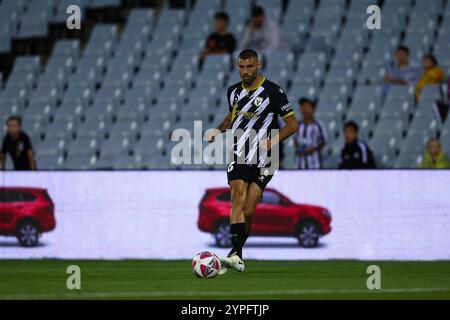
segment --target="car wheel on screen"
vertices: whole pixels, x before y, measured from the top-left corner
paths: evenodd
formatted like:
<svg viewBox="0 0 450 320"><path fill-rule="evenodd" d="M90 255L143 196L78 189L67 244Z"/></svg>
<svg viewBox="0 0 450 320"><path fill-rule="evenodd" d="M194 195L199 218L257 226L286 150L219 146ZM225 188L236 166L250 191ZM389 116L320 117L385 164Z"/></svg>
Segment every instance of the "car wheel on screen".
<svg viewBox="0 0 450 320"><path fill-rule="evenodd" d="M16 236L18 240L20 245L24 247L33 247L37 245L39 240L39 231L38 227L35 223L27 221L28 222L22 222L18 227L16 231Z"/></svg>
<svg viewBox="0 0 450 320"><path fill-rule="evenodd" d="M214 233L215 242L218 247L231 247L232 243L231 244L230 231L230 227L229 223L225 222L220 222L217 226Z"/></svg>
<svg viewBox="0 0 450 320"><path fill-rule="evenodd" d="M301 223L298 230L297 236L300 246L308 248L316 247L318 243L320 235L320 230L318 225L314 222L310 221L306 221L306 222Z"/></svg>

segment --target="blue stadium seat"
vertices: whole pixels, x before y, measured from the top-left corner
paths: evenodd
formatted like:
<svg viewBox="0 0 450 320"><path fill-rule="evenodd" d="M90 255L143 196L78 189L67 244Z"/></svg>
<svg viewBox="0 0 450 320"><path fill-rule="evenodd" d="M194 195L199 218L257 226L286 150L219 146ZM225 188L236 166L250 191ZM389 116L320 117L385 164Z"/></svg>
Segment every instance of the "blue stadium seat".
<svg viewBox="0 0 450 320"><path fill-rule="evenodd" d="M121 1L119 0L91 0L85 5L89 8L94 8L99 9L97 8L115 7L119 6L121 3Z"/></svg>
<svg viewBox="0 0 450 320"><path fill-rule="evenodd" d="M319 99L324 99L338 101L343 101L345 102L350 94L349 86L345 85L346 84L333 83L331 82L324 86L320 93Z"/></svg>
<svg viewBox="0 0 450 320"><path fill-rule="evenodd" d="M68 142L68 145L66 149L67 151L67 158L70 158L77 155L86 155L91 156L91 157L95 155L99 148L99 142L96 138L88 137L80 137L75 140Z"/></svg>
<svg viewBox="0 0 450 320"><path fill-rule="evenodd" d="M384 82L384 78L387 73L387 69L384 67L369 65L367 66L363 66L357 78L357 83L360 85L379 85L383 83Z"/></svg>
<svg viewBox="0 0 450 320"><path fill-rule="evenodd" d="M100 139L104 138L108 129L108 123L105 121L99 120L94 118L92 119L87 119L83 122L79 123L76 129L75 134L77 138L81 138L85 137L90 138L96 138Z"/></svg>
<svg viewBox="0 0 450 320"><path fill-rule="evenodd" d="M417 154L413 154L406 152L405 153L401 153L396 159L394 162L394 168L399 169L410 169L417 168L421 161L422 157L421 155Z"/></svg>
<svg viewBox="0 0 450 320"><path fill-rule="evenodd" d="M100 158L105 157L112 156L116 157L122 154L128 154L131 150L132 145L127 137L123 137L117 136L116 137L112 137L103 141L101 147L100 154Z"/></svg>
<svg viewBox="0 0 450 320"><path fill-rule="evenodd" d="M61 166L63 169L72 170L84 170L93 169L95 168L96 160L96 156L92 156L80 154L77 154L65 159Z"/></svg>
<svg viewBox="0 0 450 320"><path fill-rule="evenodd" d="M394 138L398 140L402 140L406 127L407 123L406 123L400 119L385 119L378 121L378 122L375 127L374 135L373 135L372 139L377 139L375 138L379 135L383 135Z"/></svg>

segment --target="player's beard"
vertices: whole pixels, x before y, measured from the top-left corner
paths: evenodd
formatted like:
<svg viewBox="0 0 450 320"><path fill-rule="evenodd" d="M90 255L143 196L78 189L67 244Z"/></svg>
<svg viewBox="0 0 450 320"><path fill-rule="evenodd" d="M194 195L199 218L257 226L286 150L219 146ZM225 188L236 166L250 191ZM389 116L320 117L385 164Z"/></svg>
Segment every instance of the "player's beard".
<svg viewBox="0 0 450 320"><path fill-rule="evenodd" d="M250 87L254 81L257 77L257 73L256 73L250 77L246 79L245 79L241 76L242 79L244 84L246 87Z"/></svg>

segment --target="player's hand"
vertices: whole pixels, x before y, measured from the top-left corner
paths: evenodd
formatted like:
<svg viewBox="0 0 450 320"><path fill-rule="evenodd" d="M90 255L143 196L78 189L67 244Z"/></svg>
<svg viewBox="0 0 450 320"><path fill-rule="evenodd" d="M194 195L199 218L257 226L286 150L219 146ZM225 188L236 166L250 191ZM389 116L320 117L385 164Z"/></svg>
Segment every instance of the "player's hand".
<svg viewBox="0 0 450 320"><path fill-rule="evenodd" d="M207 134L206 138L208 142L212 142L215 141L215 137L220 134L221 134L221 131L217 129L211 129Z"/></svg>
<svg viewBox="0 0 450 320"><path fill-rule="evenodd" d="M305 151L306 155L310 155L312 154L316 151L315 148L311 147L307 147Z"/></svg>
<svg viewBox="0 0 450 320"><path fill-rule="evenodd" d="M260 142L260 146L261 148L266 150L270 150L272 146L272 143L270 139L262 139Z"/></svg>

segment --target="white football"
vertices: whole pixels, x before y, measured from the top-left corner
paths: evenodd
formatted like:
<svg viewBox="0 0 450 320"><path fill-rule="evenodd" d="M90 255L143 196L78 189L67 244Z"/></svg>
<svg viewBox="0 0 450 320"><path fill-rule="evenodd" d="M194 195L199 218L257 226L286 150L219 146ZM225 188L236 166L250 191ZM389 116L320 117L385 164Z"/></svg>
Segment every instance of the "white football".
<svg viewBox="0 0 450 320"><path fill-rule="evenodd" d="M197 254L194 258L192 262L193 273L198 277L203 278L212 278L216 276L221 268L220 260L213 252L204 251Z"/></svg>

